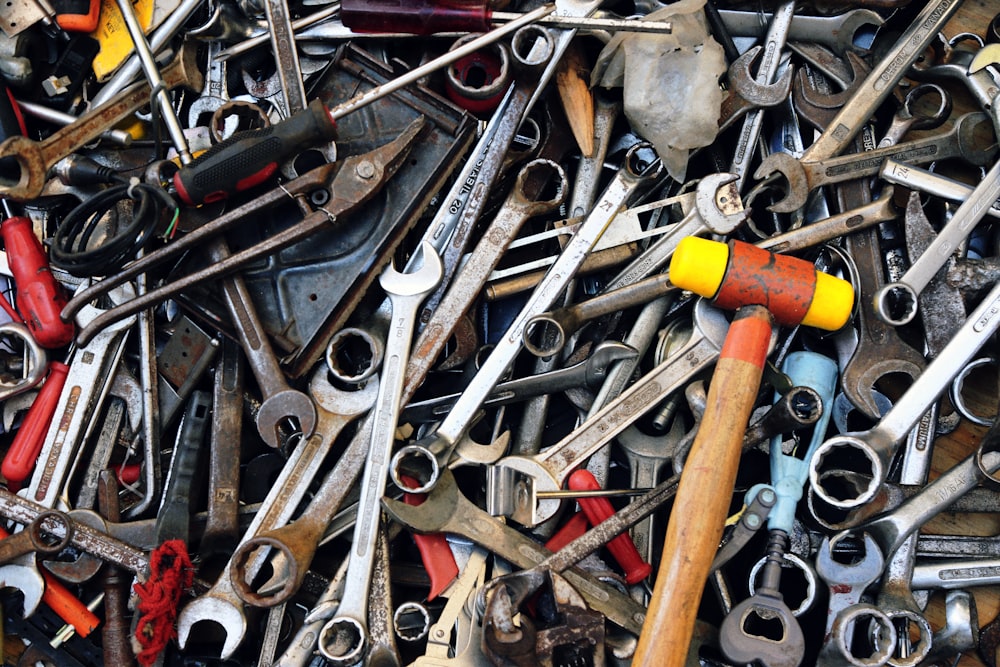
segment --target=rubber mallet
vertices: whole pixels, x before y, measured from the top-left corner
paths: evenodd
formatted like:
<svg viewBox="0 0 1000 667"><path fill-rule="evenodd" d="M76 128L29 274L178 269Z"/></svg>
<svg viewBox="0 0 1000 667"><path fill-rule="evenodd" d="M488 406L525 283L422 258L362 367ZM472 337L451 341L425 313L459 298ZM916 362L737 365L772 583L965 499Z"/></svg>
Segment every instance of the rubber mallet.
<svg viewBox="0 0 1000 667"><path fill-rule="evenodd" d="M812 264L790 256L778 255L735 240L726 244L690 236L681 241L670 263L670 280L679 287L712 299L716 306L737 310L725 341L710 384L704 417L684 466L665 537L664 546L652 596L632 664L636 667L682 667L686 660L700 601L719 543L732 498L745 428L756 400L774 323L790 326L801 324L834 331L849 320L855 291L847 281L816 271Z"/></svg>

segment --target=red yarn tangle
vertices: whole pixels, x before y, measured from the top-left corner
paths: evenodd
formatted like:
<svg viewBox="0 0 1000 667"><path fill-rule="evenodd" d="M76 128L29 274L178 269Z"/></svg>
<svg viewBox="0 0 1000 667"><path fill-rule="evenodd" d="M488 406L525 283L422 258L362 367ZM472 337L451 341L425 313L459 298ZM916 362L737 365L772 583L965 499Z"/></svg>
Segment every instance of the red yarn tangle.
<svg viewBox="0 0 1000 667"><path fill-rule="evenodd" d="M146 582L134 584L134 589L139 598L137 608L140 614L135 633L136 638L143 649L137 656L138 663L144 667L152 666L170 640L176 637L175 623L182 594L193 585L194 569L183 540L169 540L150 553L150 577Z"/></svg>

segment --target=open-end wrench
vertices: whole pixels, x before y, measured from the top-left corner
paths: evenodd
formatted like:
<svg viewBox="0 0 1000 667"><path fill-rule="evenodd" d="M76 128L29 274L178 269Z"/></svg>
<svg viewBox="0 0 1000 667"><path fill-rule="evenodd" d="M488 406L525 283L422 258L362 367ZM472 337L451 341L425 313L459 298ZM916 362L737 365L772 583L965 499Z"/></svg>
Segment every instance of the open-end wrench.
<svg viewBox="0 0 1000 667"><path fill-rule="evenodd" d="M792 69L787 69L777 81L759 81L751 73L750 69L756 63L769 56L774 57L769 53L763 53L765 47L755 46L748 50L730 65L727 76L729 87L727 95L723 100L720 108L719 131L725 130L742 117L758 109L775 106L787 97L791 89L792 79ZM759 67L764 67L766 63L761 62Z"/></svg>
<svg viewBox="0 0 1000 667"><path fill-rule="evenodd" d="M305 394L289 386L268 338L267 333L260 319L245 282L241 276L234 275L222 279L222 294L252 371L263 394L263 399L256 418L257 429L263 440L269 445L276 448L281 445L279 426L291 417L306 438L311 435L316 425L316 408L312 400ZM217 237L210 242L208 252L213 262L218 263L231 256L226 241Z"/></svg>
<svg viewBox="0 0 1000 667"><path fill-rule="evenodd" d="M890 324L900 325L911 321L916 314L920 294L945 264L960 242L968 236L1000 195L1000 160L994 164L926 250L911 266L900 280L886 285L874 295L876 313L882 320Z"/></svg>
<svg viewBox="0 0 1000 667"><path fill-rule="evenodd" d="M377 392L377 382L370 382L355 392L340 391L329 384L325 367L320 367L312 377L310 392L317 404L318 419L315 433L295 447L259 510L241 538L241 543L264 531L284 525L290 520L340 432L356 418L367 411L374 404ZM186 643L194 626L201 621L211 621L220 625L225 631L226 638L221 654L224 660L232 655L244 639L247 629L247 620L243 612L243 603L231 580L236 563L231 559L213 586L182 609L178 617L178 640L182 648ZM264 564L266 555L259 550L244 565L244 580L252 580Z"/></svg>
<svg viewBox="0 0 1000 667"><path fill-rule="evenodd" d="M891 94L896 84L906 73L909 67L923 52L961 5L963 0L934 0L925 6L882 57L865 80L858 92L847 101L824 132L802 155L802 162L814 162L839 154L860 131L887 97Z"/></svg>
<svg viewBox="0 0 1000 667"><path fill-rule="evenodd" d="M213 40L206 45L207 65L203 87L201 93L191 104L188 111L187 121L188 127L209 126L211 116L220 108L230 101L227 82L227 67L225 62L216 60L215 57L222 48L221 43L217 40Z"/></svg>
<svg viewBox="0 0 1000 667"><path fill-rule="evenodd" d="M952 380L971 359L1000 326L1000 285L996 285L968 318L949 343L914 382L899 401L885 414L877 425L867 431L843 434L828 439L820 446L810 465L810 484L813 492L834 507L849 509L858 507L873 498L886 475L888 466L899 445L928 409L947 388ZM852 459L860 462L854 470L872 476L853 498L846 494L835 494L823 487L823 475L831 465L831 454L839 466Z"/></svg>
<svg viewBox="0 0 1000 667"><path fill-rule="evenodd" d="M773 212L790 213L804 206L810 192L823 185L842 182L877 174L886 158L916 164L954 157L961 157L973 165L982 166L994 159L997 149L995 143L983 140L984 132L992 133L992 124L986 114L976 112L962 115L948 131L931 137L855 154L812 161L798 160L786 153L773 153L765 158L754 174L755 178L762 179L778 172L786 179L788 186L786 197L767 208Z"/></svg>
<svg viewBox="0 0 1000 667"><path fill-rule="evenodd" d="M432 245L424 242L420 247L422 262L420 268L412 273L400 273L390 264L380 276L380 283L392 303L392 324L387 334L386 357L383 364L378 398L374 410L370 452L362 478L361 496L351 549L344 596L336 615L324 629L323 635L336 634L338 650L331 650L327 641L320 641L329 648L323 654L337 665L353 665L362 657L369 641L367 604L376 543L378 538L381 513L380 501L389 476L390 462L406 365L421 303L437 286L443 275L443 265ZM314 498L306 515L284 530L298 540L303 538L295 530L320 537L330 519L327 496L335 490L326 491L325 484ZM290 598L297 586L284 588L285 595ZM310 558L298 564L304 574ZM286 554L292 559L297 555L285 546Z"/></svg>
<svg viewBox="0 0 1000 667"><path fill-rule="evenodd" d="M869 9L854 9L835 16L819 16L797 15L792 18L788 36L788 40L819 43L841 53L847 53L854 48L854 40L864 28L868 30L878 29L886 20L876 12ZM745 11L720 9L719 14L731 35L746 37L763 37L764 29L771 21L773 15L768 12Z"/></svg>
<svg viewBox="0 0 1000 667"><path fill-rule="evenodd" d="M40 143L19 135L11 136L0 145L0 158L15 157L21 169L17 182L0 182L0 195L18 200L36 199L42 192L49 169L62 159L100 136L105 130L118 124L150 101L150 89L147 83L143 82L124 91L118 96L83 116L75 123L61 128ZM183 86L198 90L202 87L202 75L195 62L196 45L185 44L171 63L163 68L162 76L167 89Z"/></svg>
<svg viewBox="0 0 1000 667"><path fill-rule="evenodd" d="M386 355L380 380L380 390L373 416L376 422L372 432L368 461L362 480L361 501L351 551L352 564L348 569L347 588L341 614L347 623L360 622L361 644L352 650L363 655L367 620L367 609L353 605L365 604L378 528L379 504L387 479L394 433L398 419L400 394L417 311L422 301L437 285L443 270L439 257L428 243L419 247L424 256L422 266L414 273L399 273L390 264L383 272L379 281L393 303L392 324L387 334ZM261 534L244 542L233 557L240 564L243 554L249 554L259 547L272 545L283 552L289 564L289 576L279 591L267 597L248 591L238 567L234 568L236 589L247 602L261 606L271 606L288 600L299 587L325 530L339 507L336 497L343 493L341 479L332 473L315 493L306 511L293 523Z"/></svg>
<svg viewBox="0 0 1000 667"><path fill-rule="evenodd" d="M754 81L759 85L768 85L778 72L779 63L787 38L795 6L794 0L781 3L774 11L764 42L764 54ZM737 175L737 189L742 190L751 162L755 154L763 121L763 113L759 110L753 110L746 117L736 142L733 159L730 166L730 171ZM781 76L786 86L786 91L790 89L792 73L792 67L786 67Z"/></svg>
<svg viewBox="0 0 1000 667"><path fill-rule="evenodd" d="M614 400L565 438L542 453L534 456L507 456L487 471L487 506L491 514L508 516L522 525L535 526L553 516L559 509L560 501L551 499L537 500L537 491L559 490L570 473L595 451L610 441L666 396L680 388L699 372L710 366L717 356L728 331L728 322L722 312L699 299L694 308L694 328L688 342L671 357L643 376Z"/></svg>
<svg viewBox="0 0 1000 667"><path fill-rule="evenodd" d="M394 500L384 499L383 504L388 515L413 530L424 533L443 532L456 534L472 540L521 568L530 568L545 560L552 554L540 544L491 516L466 498L459 489L451 470L444 470L423 504L414 507ZM628 596L614 588L602 583L585 571L575 568L568 568L561 573L584 597L591 609L604 613L610 621L631 632L638 634L645 616L644 609Z"/></svg>

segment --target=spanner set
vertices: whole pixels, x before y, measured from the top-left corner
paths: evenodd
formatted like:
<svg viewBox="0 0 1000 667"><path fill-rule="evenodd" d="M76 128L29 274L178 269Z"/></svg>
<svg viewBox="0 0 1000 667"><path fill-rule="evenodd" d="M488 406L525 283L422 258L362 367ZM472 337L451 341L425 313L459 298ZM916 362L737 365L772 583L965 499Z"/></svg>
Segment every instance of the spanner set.
<svg viewBox="0 0 1000 667"><path fill-rule="evenodd" d="M0 483L0 641L5 665L514 666L840 666L997 665L1000 658L1000 419L1000 282L1000 6L968 0L678 0L18 0L0 8Z"/></svg>

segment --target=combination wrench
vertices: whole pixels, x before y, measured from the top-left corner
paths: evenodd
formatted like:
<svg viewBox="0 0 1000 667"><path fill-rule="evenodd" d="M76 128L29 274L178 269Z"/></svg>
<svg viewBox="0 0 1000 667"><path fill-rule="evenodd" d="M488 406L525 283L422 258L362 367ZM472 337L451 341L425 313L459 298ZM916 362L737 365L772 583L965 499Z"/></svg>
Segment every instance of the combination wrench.
<svg viewBox="0 0 1000 667"><path fill-rule="evenodd" d="M996 285L971 314L949 343L918 377L901 398L882 418L876 426L866 431L842 434L828 439L820 446L810 464L810 485L813 492L833 507L848 509L857 508L873 498L887 475L887 468L899 445L937 399L948 387L951 381L972 358L1000 326L1000 285ZM852 470L869 477L851 498L846 494L836 495L823 486L824 474L831 465L831 455L842 463L853 459L862 462Z"/></svg>
<svg viewBox="0 0 1000 667"><path fill-rule="evenodd" d="M507 456L489 469L487 479L487 508L491 514L507 516L523 526L535 526L554 516L560 505L560 500L548 499L538 500L538 491L560 490L570 473L584 460L620 433L666 396L680 388L698 373L713 364L728 331L728 323L723 312L711 306L705 300L697 300L694 309L694 327L688 341L671 357L646 374L568 436L542 453L534 456Z"/></svg>
<svg viewBox="0 0 1000 667"><path fill-rule="evenodd" d="M293 418L304 437L310 436L316 427L317 413L314 403L306 394L290 387L275 355L264 326L259 317L244 279L237 274L222 278L222 295L252 371L263 394L263 400L256 417L256 425L261 438L270 446L276 448L282 444L279 426L289 418ZM208 252L213 262L219 263L231 256L226 241L219 236L209 243Z"/></svg>
<svg viewBox="0 0 1000 667"><path fill-rule="evenodd" d="M753 176L758 179L766 178L777 172L783 175L788 184L787 196L767 208L773 212L790 213L804 207L810 192L824 185L839 183L877 174L886 159L919 164L948 158L959 157L976 166L983 166L996 157L996 146L991 142L983 142L983 134L992 134L992 124L985 113L973 112L959 117L951 128L942 134L860 153L809 161L794 158L789 153L777 152L765 157Z"/></svg>
<svg viewBox="0 0 1000 667"><path fill-rule="evenodd" d="M336 616L325 627L322 635L335 634L337 650L331 649L329 640L320 642L325 657L338 665L353 665L361 659L369 642L367 605L381 516L380 501L388 478L394 435L398 420L404 375L421 302L436 288L443 275L443 265L432 245L424 242L420 247L422 262L419 269L411 273L399 273L390 263L380 276L380 283L392 303L392 324L387 334L386 353L381 374L379 392L373 412L373 424L369 454L362 477L360 503L351 548L344 595ZM335 478L320 488L305 515L285 530L307 545L314 542L296 533L304 532L318 542L329 521L330 494L342 492ZM294 586L283 588L284 598L290 597L298 587L296 581ZM298 563L303 577L312 554ZM290 562L298 555L286 547Z"/></svg>
<svg viewBox="0 0 1000 667"><path fill-rule="evenodd" d="M240 541L241 543L262 532L287 524L308 490L309 483L316 475L340 432L359 416L368 411L374 404L377 392L377 382L370 382L353 392L338 390L329 384L325 367L320 367L311 379L310 390L317 407L317 427L313 435L305 439L295 447ZM243 602L232 579L239 576L245 582L253 579L266 562L264 550L258 550L245 560L238 576L235 560L231 558L212 587L181 610L177 620L178 641L182 648L186 644L194 626L201 621L211 621L220 625L226 632L221 655L224 660L234 653L246 636L247 620L243 610Z"/></svg>
<svg viewBox="0 0 1000 667"><path fill-rule="evenodd" d="M1000 160L994 164L926 250L912 265L900 280L884 286L874 295L876 314L888 324L900 325L911 321L917 312L919 295L944 265L960 243L969 235L1000 195Z"/></svg>

